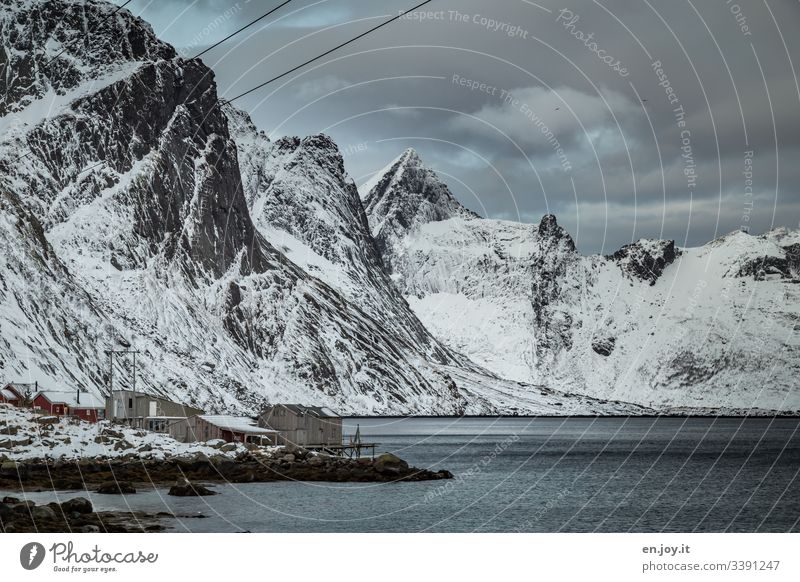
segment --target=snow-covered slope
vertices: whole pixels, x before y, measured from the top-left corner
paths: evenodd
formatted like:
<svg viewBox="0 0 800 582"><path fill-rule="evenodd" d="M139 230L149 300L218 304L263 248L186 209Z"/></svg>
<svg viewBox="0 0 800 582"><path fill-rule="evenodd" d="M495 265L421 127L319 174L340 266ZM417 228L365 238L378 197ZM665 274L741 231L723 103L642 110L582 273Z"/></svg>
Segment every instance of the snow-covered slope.
<svg viewBox="0 0 800 582"><path fill-rule="evenodd" d="M92 386L102 382L95 347L99 343L114 343L119 337L92 299L78 284L59 259L45 236L40 221L26 209L15 194L0 190L0 369L6 379L45 378L60 378L74 386Z"/></svg>
<svg viewBox="0 0 800 582"><path fill-rule="evenodd" d="M271 143L263 132L257 130L246 114L226 105L233 138L237 144L244 192L256 227L265 238L305 271L322 280L365 311L394 334L418 349L424 357L439 363L468 363L465 359L447 351L421 324L387 276L367 223L366 217L355 183L345 172L343 158L335 143L327 135L316 135L303 138L287 137Z"/></svg>
<svg viewBox="0 0 800 582"><path fill-rule="evenodd" d="M740 412L747 409L800 411L800 392L795 388L800 364L800 288L798 232L780 230L758 237L736 232L699 248L677 249L672 241L640 240L607 257L579 255L569 234L548 214L537 226L480 218L462 207L433 172L423 166L416 154L406 151L363 193L370 224L393 280L424 325L444 343L504 378L612 400L623 400L670 411L683 407Z"/></svg>
<svg viewBox="0 0 800 582"><path fill-rule="evenodd" d="M575 350L556 361L552 369L557 383L583 381L589 394L609 394L642 402L646 400L668 407L753 408L800 411L800 396L796 381L800 367L798 336L800 317L800 273L786 265L786 250L770 241L768 236L755 237L738 231L698 248L681 249L679 255L669 264L673 249L667 248L667 265L657 280L628 273L620 280L620 265L610 259L595 259L584 267L595 277L591 302L580 314L580 321L593 334L575 335ZM781 273L770 273L776 264L782 267Z"/></svg>

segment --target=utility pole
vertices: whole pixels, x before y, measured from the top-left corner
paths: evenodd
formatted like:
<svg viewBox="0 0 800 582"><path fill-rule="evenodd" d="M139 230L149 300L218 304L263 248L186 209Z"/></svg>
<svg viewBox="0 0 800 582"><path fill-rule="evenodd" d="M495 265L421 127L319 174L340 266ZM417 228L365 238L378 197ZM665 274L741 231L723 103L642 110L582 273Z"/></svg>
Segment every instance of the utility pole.
<svg viewBox="0 0 800 582"><path fill-rule="evenodd" d="M120 355L131 354L133 363L132 382L132 391L136 393L136 356L139 352L138 350L128 349L114 349L110 350L105 350L105 353L109 354L109 395L113 394L113 367L114 355Z"/></svg>

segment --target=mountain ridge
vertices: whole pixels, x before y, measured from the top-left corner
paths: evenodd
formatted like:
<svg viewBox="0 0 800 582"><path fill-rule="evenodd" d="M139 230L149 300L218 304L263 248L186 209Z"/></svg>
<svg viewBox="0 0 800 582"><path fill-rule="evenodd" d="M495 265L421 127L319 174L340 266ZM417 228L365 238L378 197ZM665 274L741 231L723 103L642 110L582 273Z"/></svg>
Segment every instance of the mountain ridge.
<svg viewBox="0 0 800 582"><path fill-rule="evenodd" d="M391 229L381 248L393 279L422 322L441 341L506 379L584 393L606 400L625 400L665 411L692 408L709 409L708 399L718 399L717 408L730 410L769 409L798 411L800 400L792 389L794 373L800 369L800 353L794 321L800 319L800 275L797 259L799 233L779 229L758 237L735 232L698 247L681 249L671 240L639 239L606 256L578 254L573 239L551 214L535 225L428 211L422 220L404 222L408 227ZM415 200L421 193L407 190L441 180L429 169L401 184L392 168L381 178L373 177L373 190L362 194L363 199ZM368 217L375 230L393 217L387 205L368 204ZM754 381L758 361L765 371L775 367L776 358L781 365L766 385ZM765 303L749 309L749 296ZM768 332L762 317L775 328ZM749 322L744 332L740 321Z"/></svg>

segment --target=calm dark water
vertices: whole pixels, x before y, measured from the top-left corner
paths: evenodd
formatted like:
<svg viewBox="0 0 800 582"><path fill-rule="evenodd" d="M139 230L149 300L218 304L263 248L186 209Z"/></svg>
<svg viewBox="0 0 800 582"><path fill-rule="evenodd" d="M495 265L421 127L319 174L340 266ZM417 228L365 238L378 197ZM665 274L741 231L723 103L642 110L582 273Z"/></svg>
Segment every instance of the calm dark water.
<svg viewBox="0 0 800 582"><path fill-rule="evenodd" d="M416 466L449 469L457 476L453 481L383 484L272 483L218 486L221 495L194 499L168 497L165 490L149 490L125 497L91 496L97 507L111 509L132 508L208 514L207 519L178 519L173 523L177 531L356 532L480 531L583 532L667 531L674 532L800 532L800 419L590 419L515 419L348 419L344 430L351 433L358 422L365 441L379 441L379 451L392 451ZM34 499L52 499L51 493L29 495ZM58 495L62 500L76 494Z"/></svg>

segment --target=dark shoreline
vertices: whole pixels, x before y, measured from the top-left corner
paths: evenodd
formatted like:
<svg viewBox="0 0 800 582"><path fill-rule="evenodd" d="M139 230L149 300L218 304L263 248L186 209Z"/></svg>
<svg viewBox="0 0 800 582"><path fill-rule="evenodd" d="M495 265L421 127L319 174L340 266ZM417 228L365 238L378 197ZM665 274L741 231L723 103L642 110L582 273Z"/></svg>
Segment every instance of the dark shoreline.
<svg viewBox="0 0 800 582"><path fill-rule="evenodd" d="M464 418L471 419L567 419L573 418L586 419L599 419L608 418L612 419L635 418L672 418L676 419L699 418L715 419L719 418L730 419L769 419L773 418L790 419L800 419L800 412L791 414L785 413L775 414L771 413L757 414L743 414L739 415L729 414L652 414L630 415L582 415L578 414L572 415L371 415L344 415L343 419L460 419Z"/></svg>
<svg viewBox="0 0 800 582"><path fill-rule="evenodd" d="M357 482L383 482L436 480L452 478L452 474L446 470L435 471L410 467L406 462L391 454L384 454L374 458L349 458L314 455L299 451L278 456L267 456L249 453L240 454L234 459L221 455L209 457L202 453L190 456L175 457L164 460L140 459L106 459L50 460L36 459L5 462L0 469L0 489L17 490L37 488L51 490L85 490L91 487L116 482L155 485L170 485L181 479L215 482L230 482L234 483L290 481Z"/></svg>
<svg viewBox="0 0 800 582"><path fill-rule="evenodd" d="M412 467L396 456L387 453L374 458L347 458L312 455L301 448L278 456L270 456L249 452L238 455L235 459L222 455L209 457L202 453L163 460L141 459L102 459L86 458L72 461L35 459L20 461L6 461L0 467L0 489L12 491L89 491L112 494L135 494L137 488L174 485L168 494L187 496L217 494L201 484L273 482L288 481L387 483L452 479L453 475L447 470L434 471ZM70 510L62 504L52 503L42 506L12 496L0 501L0 531L22 533L45 532L133 532L166 530L161 519L180 517L164 512L154 514L138 511L94 512L88 500L82 500L89 507L79 512Z"/></svg>

